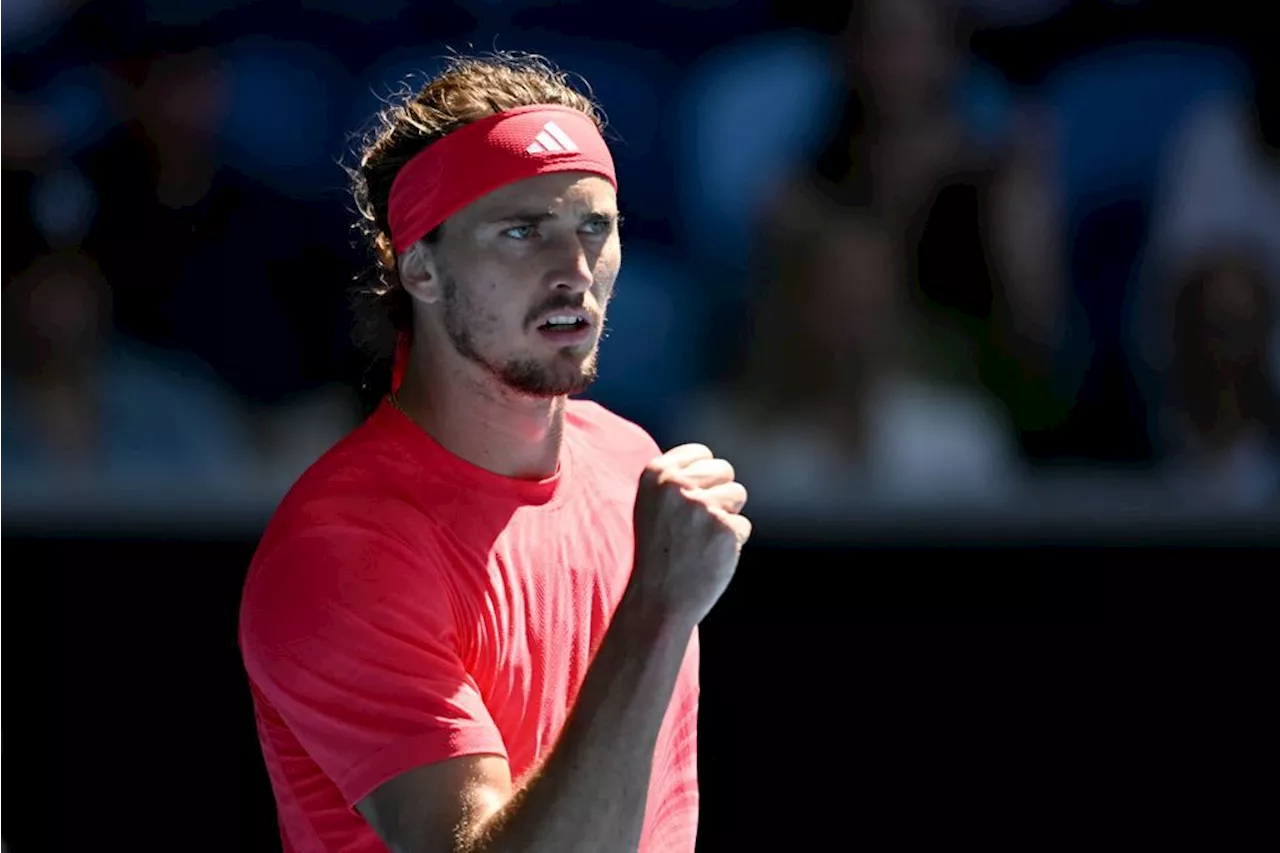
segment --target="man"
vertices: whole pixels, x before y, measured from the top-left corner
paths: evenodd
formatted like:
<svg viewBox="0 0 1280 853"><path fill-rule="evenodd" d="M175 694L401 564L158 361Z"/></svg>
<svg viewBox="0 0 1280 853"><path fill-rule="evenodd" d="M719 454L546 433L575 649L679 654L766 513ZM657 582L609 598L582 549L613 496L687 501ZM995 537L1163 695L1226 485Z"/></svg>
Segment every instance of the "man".
<svg viewBox="0 0 1280 853"><path fill-rule="evenodd" d="M729 583L751 525L740 512L747 498L730 465L699 444L661 452L644 431L592 403L567 399L588 387L596 371L596 349L620 261L616 178L593 105L540 59L456 59L444 73L387 113L355 176L356 192L383 269L382 299L400 337L391 391L367 421L315 464L288 494L264 534L244 589L240 640L287 851L692 851L696 832L697 626Z"/></svg>

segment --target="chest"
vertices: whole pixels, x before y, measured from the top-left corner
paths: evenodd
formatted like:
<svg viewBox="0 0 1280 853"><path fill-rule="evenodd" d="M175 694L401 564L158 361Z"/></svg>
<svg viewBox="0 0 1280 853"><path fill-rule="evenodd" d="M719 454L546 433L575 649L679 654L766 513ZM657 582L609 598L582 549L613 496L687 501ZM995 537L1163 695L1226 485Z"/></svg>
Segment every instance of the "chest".
<svg viewBox="0 0 1280 853"><path fill-rule="evenodd" d="M634 545L629 513L618 507L600 507L588 525L533 515L515 518L484 556L484 592L471 622L473 629L467 656L471 674L506 744L514 773L522 773L554 744L629 579Z"/></svg>

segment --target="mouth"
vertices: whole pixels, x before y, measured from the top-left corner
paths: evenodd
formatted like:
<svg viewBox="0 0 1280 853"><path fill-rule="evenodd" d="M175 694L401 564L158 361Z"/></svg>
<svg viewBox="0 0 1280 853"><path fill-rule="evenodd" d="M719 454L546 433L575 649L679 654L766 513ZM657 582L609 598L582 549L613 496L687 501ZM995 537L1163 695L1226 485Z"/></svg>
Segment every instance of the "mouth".
<svg viewBox="0 0 1280 853"><path fill-rule="evenodd" d="M535 327L536 332L545 339L563 346L578 344L588 341L593 333L593 325L587 313L581 310L561 310L545 315Z"/></svg>

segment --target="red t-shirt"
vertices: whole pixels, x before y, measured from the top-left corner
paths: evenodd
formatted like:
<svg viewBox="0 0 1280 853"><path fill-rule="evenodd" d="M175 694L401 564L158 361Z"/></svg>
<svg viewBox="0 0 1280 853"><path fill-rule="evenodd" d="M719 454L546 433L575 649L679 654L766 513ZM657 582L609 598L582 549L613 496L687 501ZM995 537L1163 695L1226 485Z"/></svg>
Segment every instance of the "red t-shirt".
<svg viewBox="0 0 1280 853"><path fill-rule="evenodd" d="M516 480L491 473L450 454L406 417L386 404L310 468L290 491L267 527L249 572L240 613L240 643L252 691L259 737L275 796L285 851L373 851L386 849L353 806L382 783L416 766L472 753L506 756L516 783L553 747L630 574L633 552L633 506L641 469L660 449L643 430L591 402L569 402L559 470L545 481ZM699 647L695 631L662 727L654 759L641 850L693 851L697 824L696 732Z"/></svg>

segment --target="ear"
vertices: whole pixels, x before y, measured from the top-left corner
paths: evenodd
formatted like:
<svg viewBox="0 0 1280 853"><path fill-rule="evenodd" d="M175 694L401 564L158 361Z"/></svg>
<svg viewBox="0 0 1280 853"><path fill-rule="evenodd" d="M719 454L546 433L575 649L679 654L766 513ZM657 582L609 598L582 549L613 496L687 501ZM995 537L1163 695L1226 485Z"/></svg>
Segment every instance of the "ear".
<svg viewBox="0 0 1280 853"><path fill-rule="evenodd" d="M437 302L441 297L441 281L436 249L421 239L399 255L397 262L397 271L402 286L415 301L430 304Z"/></svg>

